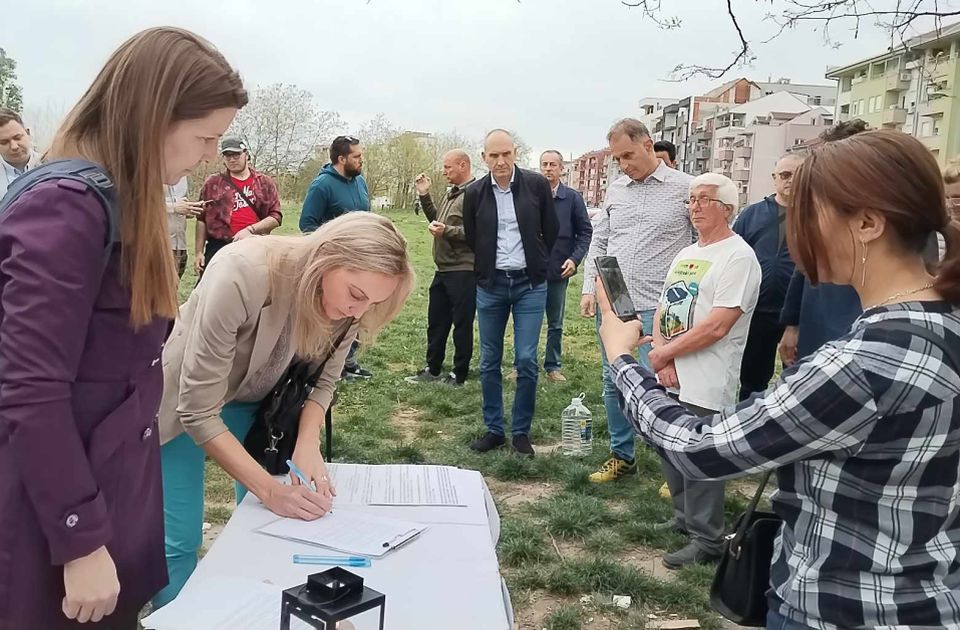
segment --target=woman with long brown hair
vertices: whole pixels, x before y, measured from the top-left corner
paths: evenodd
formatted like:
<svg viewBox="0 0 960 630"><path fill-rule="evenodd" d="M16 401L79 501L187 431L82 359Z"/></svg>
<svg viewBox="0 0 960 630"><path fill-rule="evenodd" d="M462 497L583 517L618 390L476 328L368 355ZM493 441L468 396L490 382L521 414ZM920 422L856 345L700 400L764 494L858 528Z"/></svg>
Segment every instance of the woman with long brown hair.
<svg viewBox="0 0 960 630"><path fill-rule="evenodd" d="M873 131L821 146L810 155L796 174L788 223L790 253L813 284L823 281L853 286L865 310L848 333L785 371L769 391L711 417L695 417L668 397L654 376L634 361L629 352L639 343L650 342L633 323L623 323L613 316L605 295L599 295L604 315L601 333L627 415L638 432L689 479L726 479L766 471L777 471L773 508L783 518L771 568L767 627L785 630L812 628L960 627L960 519L957 502L960 486L960 367L955 359L960 341L960 225L946 214L942 179L935 159L918 140L896 131ZM943 233L948 250L936 276L930 275L923 254L934 233Z"/></svg>
<svg viewBox="0 0 960 630"><path fill-rule="evenodd" d="M46 159L83 159L109 178L120 224L116 247L105 253L104 245L111 242L111 216L93 189L70 179L51 179L24 191L0 216L0 626L3 630L76 628L78 624L113 629L136 629L138 610L168 582L164 559L159 440L156 418L162 391L161 348L177 308L177 280L166 224L164 184L172 185L203 161L215 158L218 140L248 98L238 75L208 42L185 30L155 27L135 35L114 53L58 131Z"/></svg>

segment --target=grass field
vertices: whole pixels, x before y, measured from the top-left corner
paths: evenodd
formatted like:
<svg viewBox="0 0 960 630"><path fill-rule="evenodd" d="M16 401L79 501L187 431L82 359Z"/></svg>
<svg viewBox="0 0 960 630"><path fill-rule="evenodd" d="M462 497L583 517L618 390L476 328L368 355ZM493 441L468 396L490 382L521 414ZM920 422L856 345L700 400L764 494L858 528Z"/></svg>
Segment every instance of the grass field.
<svg viewBox="0 0 960 630"><path fill-rule="evenodd" d="M709 611L707 594L713 567L695 567L672 573L660 566L659 555L684 545L680 537L655 533L650 526L669 517L670 505L657 494L662 481L657 455L643 447L638 450L639 477L601 486L589 483L586 478L608 455L598 351L593 322L579 317L580 274L571 282L568 294L563 363L568 382L559 384L540 379L536 412L531 437L539 454L532 460L519 458L506 451L477 456L466 445L483 432L480 389L476 377L478 344L468 384L462 388L405 384L403 378L423 368L428 287L433 273L429 235L423 218L406 209L387 212L408 238L417 273L417 286L401 315L381 335L360 361L376 375L370 382L342 384L335 415L334 460L339 462L448 464L481 471L488 482L503 521L498 553L502 572L510 586L519 628L558 630L624 628L643 628L654 619L698 618L702 627L720 628L720 618ZM582 391L594 418L594 452L585 458L570 458L552 452L560 440L560 411ZM233 505L233 485L217 466L208 462L206 520L217 528L229 519ZM744 506L750 483L729 484L726 505L728 523ZM288 207L281 233L297 233L298 209ZM612 595L631 595L633 604L625 611L612 605ZM196 282L190 270L180 289L184 300ZM514 385L505 378L505 406L509 410ZM512 365L512 344L508 342L503 365Z"/></svg>

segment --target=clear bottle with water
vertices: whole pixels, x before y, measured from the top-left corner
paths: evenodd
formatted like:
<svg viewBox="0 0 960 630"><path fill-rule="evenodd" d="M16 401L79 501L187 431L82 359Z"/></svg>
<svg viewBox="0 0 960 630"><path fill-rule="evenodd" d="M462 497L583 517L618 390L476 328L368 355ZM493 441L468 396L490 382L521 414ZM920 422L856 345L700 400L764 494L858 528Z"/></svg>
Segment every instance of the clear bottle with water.
<svg viewBox="0 0 960 630"><path fill-rule="evenodd" d="M585 394L581 393L579 397L574 397L568 407L564 409L561 415L562 440L561 451L564 455L584 456L590 453L592 448L592 415L588 408L583 404Z"/></svg>

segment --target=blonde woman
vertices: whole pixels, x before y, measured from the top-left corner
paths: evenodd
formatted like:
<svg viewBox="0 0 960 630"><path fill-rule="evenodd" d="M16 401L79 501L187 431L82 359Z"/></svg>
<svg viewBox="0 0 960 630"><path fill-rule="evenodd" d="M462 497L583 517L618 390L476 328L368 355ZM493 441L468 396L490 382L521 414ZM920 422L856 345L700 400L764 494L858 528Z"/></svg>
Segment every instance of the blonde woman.
<svg viewBox="0 0 960 630"><path fill-rule="evenodd" d="M80 626L135 630L139 609L167 583L164 555L159 443L155 423L162 392L161 348L177 309L177 281L167 229L163 190L215 155L219 138L248 99L238 75L209 43L182 29L156 28L138 33L116 50L57 132L46 159L84 159L109 176L119 215L120 243L105 253L111 222L92 188L71 180L45 181L24 191L4 212L0 226L0 545L0 628L57 630Z"/></svg>
<svg viewBox="0 0 960 630"><path fill-rule="evenodd" d="M312 234L300 237L261 237L237 242L223 249L205 271L204 280L180 310L180 316L163 354L165 389L160 414L167 561L171 584L154 599L155 606L163 606L174 598L196 566L202 530L204 459L207 454L238 482L238 501L247 488L277 515L311 520L322 516L331 506L333 494L320 451L319 431L355 334L368 341L400 312L414 281L405 240L388 219L371 213L349 213L326 224ZM294 357L320 362L329 357L302 413L293 461L316 487L282 484L269 475L244 449L242 442L252 423L257 406L276 384ZM330 347L340 338L340 347Z"/></svg>

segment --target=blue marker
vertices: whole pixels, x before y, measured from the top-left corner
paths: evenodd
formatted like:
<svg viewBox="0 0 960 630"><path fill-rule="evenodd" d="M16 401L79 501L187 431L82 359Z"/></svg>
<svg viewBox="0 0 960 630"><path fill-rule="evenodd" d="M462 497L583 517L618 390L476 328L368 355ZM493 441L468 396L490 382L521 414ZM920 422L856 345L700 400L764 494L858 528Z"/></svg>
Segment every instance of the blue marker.
<svg viewBox="0 0 960 630"><path fill-rule="evenodd" d="M293 561L295 564L316 565L344 566L353 567L370 567L372 563L370 559L362 556L321 556L313 555L293 554Z"/></svg>
<svg viewBox="0 0 960 630"><path fill-rule="evenodd" d="M309 487L315 491L316 489L307 479L300 469L292 462L289 458L286 462L291 471L297 476L303 485Z"/></svg>

